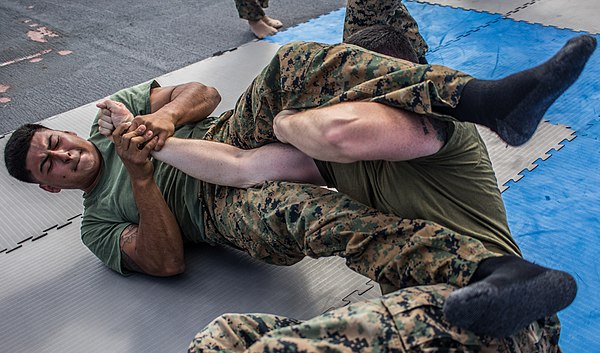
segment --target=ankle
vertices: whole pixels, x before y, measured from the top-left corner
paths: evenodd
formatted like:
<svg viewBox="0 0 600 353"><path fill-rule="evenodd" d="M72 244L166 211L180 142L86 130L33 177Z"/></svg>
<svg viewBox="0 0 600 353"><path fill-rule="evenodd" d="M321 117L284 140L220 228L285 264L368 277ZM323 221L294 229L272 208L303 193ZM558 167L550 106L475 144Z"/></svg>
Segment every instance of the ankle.
<svg viewBox="0 0 600 353"><path fill-rule="evenodd" d="M487 281L498 284L505 281L516 281L530 279L548 270L547 268L535 264L513 255L505 255L503 256L493 257L482 260L468 283L470 284L481 281Z"/></svg>

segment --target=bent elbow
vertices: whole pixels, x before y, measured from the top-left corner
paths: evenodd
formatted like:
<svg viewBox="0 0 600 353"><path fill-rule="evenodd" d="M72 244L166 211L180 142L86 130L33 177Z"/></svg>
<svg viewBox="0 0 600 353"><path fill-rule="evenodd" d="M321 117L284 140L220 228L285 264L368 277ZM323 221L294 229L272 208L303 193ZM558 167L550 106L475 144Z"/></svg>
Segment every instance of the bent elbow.
<svg viewBox="0 0 600 353"><path fill-rule="evenodd" d="M152 275L159 277L168 277L175 276L181 274L185 272L185 264L183 263L179 263L177 264L172 264L156 270Z"/></svg>
<svg viewBox="0 0 600 353"><path fill-rule="evenodd" d="M359 141L352 141L352 137L344 127L338 127L331 127L323 131L323 140L331 156L331 162L348 163L360 160L356 152L356 147Z"/></svg>
<svg viewBox="0 0 600 353"><path fill-rule="evenodd" d="M213 87L209 87L210 95L211 98L214 104L217 105L220 103L222 98L220 94L217 89Z"/></svg>
<svg viewBox="0 0 600 353"><path fill-rule="evenodd" d="M185 272L185 264L183 263L179 263L181 264L173 265L171 266L166 269L166 276L173 276L181 274Z"/></svg>
<svg viewBox="0 0 600 353"><path fill-rule="evenodd" d="M143 272L149 275L157 277L168 277L175 276L181 274L185 271L185 264L183 260L176 260L169 263L161 263L147 264L141 268Z"/></svg>
<svg viewBox="0 0 600 353"><path fill-rule="evenodd" d="M205 92L203 92L206 99L210 101L212 105L218 105L221 101L221 96L218 90L215 88L211 86L202 85L202 90Z"/></svg>

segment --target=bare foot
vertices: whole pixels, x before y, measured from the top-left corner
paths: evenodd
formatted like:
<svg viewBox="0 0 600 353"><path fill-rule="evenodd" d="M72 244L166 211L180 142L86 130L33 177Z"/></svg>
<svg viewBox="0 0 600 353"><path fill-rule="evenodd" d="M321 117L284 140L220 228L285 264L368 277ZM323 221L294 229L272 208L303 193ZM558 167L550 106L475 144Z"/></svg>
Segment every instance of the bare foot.
<svg viewBox="0 0 600 353"><path fill-rule="evenodd" d="M263 16L261 20L271 27L278 29L282 27L283 27L283 23L280 21L276 19L271 18L265 15L266 16Z"/></svg>
<svg viewBox="0 0 600 353"><path fill-rule="evenodd" d="M262 39L268 36L273 35L278 32L276 28L272 27L262 20L259 20L255 21L248 21L251 30L255 35L257 38Z"/></svg>

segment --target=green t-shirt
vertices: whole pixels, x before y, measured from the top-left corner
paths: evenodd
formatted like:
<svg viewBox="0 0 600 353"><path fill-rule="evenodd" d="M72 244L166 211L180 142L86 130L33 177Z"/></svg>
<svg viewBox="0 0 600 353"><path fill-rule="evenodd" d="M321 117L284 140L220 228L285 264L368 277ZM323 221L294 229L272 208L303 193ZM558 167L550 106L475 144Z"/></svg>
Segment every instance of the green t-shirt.
<svg viewBox="0 0 600 353"><path fill-rule="evenodd" d="M126 226L139 223L139 214L133 197L133 193L129 176L120 158L115 151L113 143L98 132L98 115L92 126L89 140L97 147L103 158L100 180L95 188L89 193L84 194L84 210L81 228L82 242L104 263L119 273L124 274L121 264L121 255L119 241L120 235ZM167 164L154 160L154 178L168 205L178 221L184 241L197 243L204 241L204 226L202 206L198 196L198 181ZM110 99L121 102L135 115L150 114L150 89L158 86L155 80L117 92ZM209 121L182 126L176 130L174 136L184 138L201 138L205 135Z"/></svg>
<svg viewBox="0 0 600 353"><path fill-rule="evenodd" d="M520 251L510 233L506 218L506 213L497 183L485 145L473 124L465 123L452 123L452 132L448 142L439 152L434 155L403 162L367 161L345 164L316 161L320 171L329 185L363 203L404 218L416 218L434 221L464 235L468 235L480 240L490 251L520 255Z"/></svg>

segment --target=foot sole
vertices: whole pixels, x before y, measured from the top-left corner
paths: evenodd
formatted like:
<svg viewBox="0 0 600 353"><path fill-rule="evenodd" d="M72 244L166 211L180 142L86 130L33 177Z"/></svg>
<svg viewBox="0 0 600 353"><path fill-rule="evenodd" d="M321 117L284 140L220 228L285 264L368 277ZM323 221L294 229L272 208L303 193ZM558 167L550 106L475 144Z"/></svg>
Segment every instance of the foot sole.
<svg viewBox="0 0 600 353"><path fill-rule="evenodd" d="M573 277L565 272L554 270L549 270L531 279L499 287L484 281L474 283L453 292L447 299L443 308L446 319L453 325L481 334L499 338L512 335L537 320L554 314L568 306L574 300L577 290L577 286Z"/></svg>
<svg viewBox="0 0 600 353"><path fill-rule="evenodd" d="M549 65L546 71L550 74L542 76L540 84L505 118L496 120L496 133L508 144L514 146L522 145L532 137L546 111L562 93L568 89L578 78L596 47L596 39L588 35L582 35L569 40L560 51L543 65Z"/></svg>

